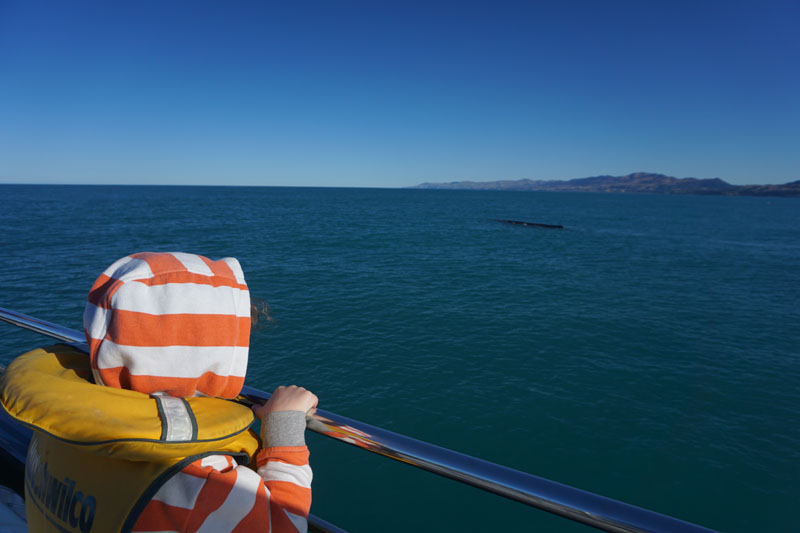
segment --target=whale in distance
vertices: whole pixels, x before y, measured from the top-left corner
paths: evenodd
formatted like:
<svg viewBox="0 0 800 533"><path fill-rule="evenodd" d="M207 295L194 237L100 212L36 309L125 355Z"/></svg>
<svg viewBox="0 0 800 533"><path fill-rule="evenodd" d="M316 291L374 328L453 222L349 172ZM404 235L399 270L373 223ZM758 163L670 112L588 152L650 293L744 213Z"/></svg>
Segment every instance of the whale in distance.
<svg viewBox="0 0 800 533"><path fill-rule="evenodd" d="M522 221L503 219L492 219L492 220L503 223L523 226L544 228L551 229L563 229L563 225L546 224L540 223Z"/></svg>

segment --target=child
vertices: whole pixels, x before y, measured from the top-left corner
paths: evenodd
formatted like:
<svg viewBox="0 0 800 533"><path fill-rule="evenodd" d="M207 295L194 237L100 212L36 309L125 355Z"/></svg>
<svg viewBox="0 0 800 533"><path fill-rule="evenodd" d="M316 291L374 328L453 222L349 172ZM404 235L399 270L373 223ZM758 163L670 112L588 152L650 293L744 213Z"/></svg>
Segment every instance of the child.
<svg viewBox="0 0 800 533"><path fill-rule="evenodd" d="M197 255L182 253L137 253L114 262L96 281L89 294L84 323L96 384L132 390L154 396L164 419L171 417L170 411L184 406L176 399L203 396L232 399L240 393L246 370L251 322L249 293L238 261L230 257L216 261ZM262 422L261 447L257 454L257 471L237 463L232 455L207 452L181 469L160 486L137 518L132 531L247 531L304 532L311 501L311 474L304 438L306 412L316 408L317 396L300 387L278 387L268 402L253 409ZM114 483L125 483L125 479L115 479Z"/></svg>

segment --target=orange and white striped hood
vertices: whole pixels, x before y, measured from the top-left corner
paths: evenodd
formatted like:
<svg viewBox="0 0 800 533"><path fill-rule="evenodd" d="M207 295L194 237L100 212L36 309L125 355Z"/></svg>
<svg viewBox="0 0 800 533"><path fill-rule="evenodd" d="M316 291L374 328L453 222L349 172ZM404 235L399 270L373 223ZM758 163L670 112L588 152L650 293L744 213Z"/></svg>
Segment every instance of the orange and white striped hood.
<svg viewBox="0 0 800 533"><path fill-rule="evenodd" d="M243 386L248 357L250 326L250 297L240 265L234 257L214 261L202 256L184 253L155 253L145 252L123 257L105 270L92 286L84 315L84 330L90 349L92 370L97 384L149 393L162 392L179 397L202 395L226 398L236 398Z"/></svg>

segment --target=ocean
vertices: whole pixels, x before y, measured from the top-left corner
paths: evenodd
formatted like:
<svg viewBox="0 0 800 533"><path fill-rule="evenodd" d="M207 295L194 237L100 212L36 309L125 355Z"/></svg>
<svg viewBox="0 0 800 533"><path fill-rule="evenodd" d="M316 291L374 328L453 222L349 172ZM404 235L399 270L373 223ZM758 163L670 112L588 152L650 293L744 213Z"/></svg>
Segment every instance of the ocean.
<svg viewBox="0 0 800 533"><path fill-rule="evenodd" d="M267 301L277 323L253 334L247 384L270 391L279 384L302 384L319 395L321 408L445 447L722 531L798 531L800 491L800 199L735 197L381 189L1 185L0 190L0 305L80 330L86 293L97 275L119 257L138 251L179 251L240 259L252 294ZM311 433L309 437L314 471L313 513L350 531L589 531L585 527ZM0 324L0 363L47 341L35 334ZM564 225L563 231L507 225L491 219L512 219Z"/></svg>

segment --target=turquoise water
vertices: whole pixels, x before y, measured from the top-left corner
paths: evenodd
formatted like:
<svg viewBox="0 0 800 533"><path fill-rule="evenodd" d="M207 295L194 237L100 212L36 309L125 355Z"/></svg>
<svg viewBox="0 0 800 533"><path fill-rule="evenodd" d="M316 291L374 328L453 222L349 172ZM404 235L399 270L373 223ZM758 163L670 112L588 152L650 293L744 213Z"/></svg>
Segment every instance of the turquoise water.
<svg viewBox="0 0 800 533"><path fill-rule="evenodd" d="M724 531L799 530L800 482L800 199L543 193L350 189L32 186L0 186L0 305L80 329L85 294L96 276L118 257L140 250L176 250L240 258L252 292L268 301L279 324L255 334L247 383L265 389L293 381L317 392L323 408L413 437ZM577 531L589 529L312 434L310 442L315 473L313 512L351 531L462 530ZM2 362L42 341L41 337L0 324ZM491 218L517 219L565 225L562 231L502 225Z"/></svg>

